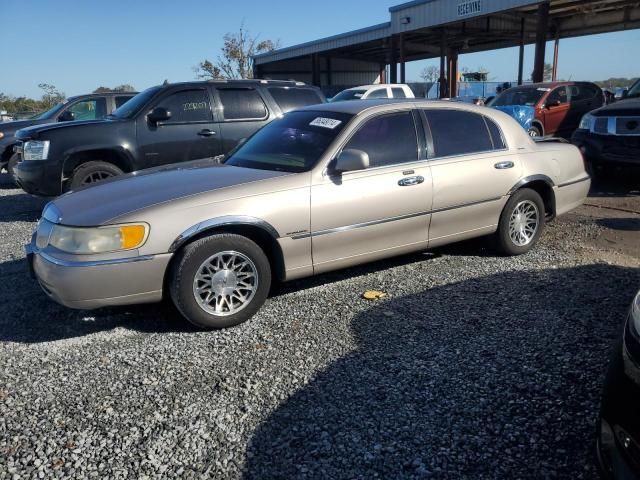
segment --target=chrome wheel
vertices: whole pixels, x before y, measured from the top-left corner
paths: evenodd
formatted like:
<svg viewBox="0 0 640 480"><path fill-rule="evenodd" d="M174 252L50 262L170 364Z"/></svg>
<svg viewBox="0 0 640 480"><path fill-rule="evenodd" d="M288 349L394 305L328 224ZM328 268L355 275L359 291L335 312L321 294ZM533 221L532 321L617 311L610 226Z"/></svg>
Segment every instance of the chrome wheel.
<svg viewBox="0 0 640 480"><path fill-rule="evenodd" d="M523 200L517 204L511 214L509 224L509 235L511 240L515 245L520 247L528 245L534 238L539 226L539 210L535 203L529 200Z"/></svg>
<svg viewBox="0 0 640 480"><path fill-rule="evenodd" d="M237 313L249 305L257 290L258 284L258 274L256 266L246 255L235 251L224 251L215 254L203 262L196 272L193 284L193 294L199 306L206 312L215 316L227 316Z"/></svg>
<svg viewBox="0 0 640 480"><path fill-rule="evenodd" d="M98 182L107 178L114 176L112 173L104 171L97 171L89 174L84 177L81 182L82 185L85 185Z"/></svg>
<svg viewBox="0 0 640 480"><path fill-rule="evenodd" d="M528 131L529 136L532 137L538 137L539 135L539 134L538 130L534 128L530 128Z"/></svg>

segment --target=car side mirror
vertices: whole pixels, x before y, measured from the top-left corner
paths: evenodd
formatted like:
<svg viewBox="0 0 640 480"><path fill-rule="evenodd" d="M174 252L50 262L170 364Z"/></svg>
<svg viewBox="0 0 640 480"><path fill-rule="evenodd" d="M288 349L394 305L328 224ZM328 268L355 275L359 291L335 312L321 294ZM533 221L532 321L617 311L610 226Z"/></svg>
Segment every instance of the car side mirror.
<svg viewBox="0 0 640 480"><path fill-rule="evenodd" d="M72 111L68 110L65 111L59 115L58 120L60 122L71 121L75 120L75 115Z"/></svg>
<svg viewBox="0 0 640 480"><path fill-rule="evenodd" d="M345 149L337 157L333 170L338 173L352 171L363 170L369 168L369 157L367 153L361 150L355 149Z"/></svg>
<svg viewBox="0 0 640 480"><path fill-rule="evenodd" d="M166 121L171 118L171 112L166 109L167 108L161 107L156 107L146 116L150 123L156 124L160 122Z"/></svg>

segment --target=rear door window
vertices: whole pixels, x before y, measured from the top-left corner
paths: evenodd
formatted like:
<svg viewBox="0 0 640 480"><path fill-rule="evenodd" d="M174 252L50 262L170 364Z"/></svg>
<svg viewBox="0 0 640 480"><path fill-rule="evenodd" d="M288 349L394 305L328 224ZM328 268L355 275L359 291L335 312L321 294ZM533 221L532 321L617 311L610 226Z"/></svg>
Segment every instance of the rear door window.
<svg viewBox="0 0 640 480"><path fill-rule="evenodd" d="M392 87L391 89L393 96L393 98L407 98L407 97L403 89L398 87Z"/></svg>
<svg viewBox="0 0 640 480"><path fill-rule="evenodd" d="M163 123L168 124L203 122L212 122L212 116L210 100L206 90L202 89L195 89L191 90L184 90L176 92L162 99L156 106L166 108L171 114L171 118Z"/></svg>
<svg viewBox="0 0 640 480"><path fill-rule="evenodd" d="M344 149L355 149L365 151L369 156L370 168L381 167L417 161L418 155L416 130L411 112L402 112L378 116L369 120L362 126L358 130L345 145Z"/></svg>
<svg viewBox="0 0 640 480"><path fill-rule="evenodd" d="M268 87L267 89L284 114L285 113L304 106L322 103L322 99L315 90L307 88L275 87Z"/></svg>
<svg viewBox="0 0 640 480"><path fill-rule="evenodd" d="M259 93L254 88L218 88L218 92L221 102L224 120L263 120L267 118L268 112L265 104Z"/></svg>
<svg viewBox="0 0 640 480"><path fill-rule="evenodd" d="M490 151L494 149L492 137L483 116L477 113L446 109L434 109L432 110L424 110L433 141L434 154L436 158Z"/></svg>

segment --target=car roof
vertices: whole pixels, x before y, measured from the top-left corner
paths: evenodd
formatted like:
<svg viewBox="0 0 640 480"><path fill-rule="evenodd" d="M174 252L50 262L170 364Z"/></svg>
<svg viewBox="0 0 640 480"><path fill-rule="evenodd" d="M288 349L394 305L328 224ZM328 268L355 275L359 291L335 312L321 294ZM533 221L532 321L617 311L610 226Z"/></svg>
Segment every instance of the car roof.
<svg viewBox="0 0 640 480"><path fill-rule="evenodd" d="M461 110L470 110L486 114L492 109L482 106L478 106L468 103L445 100L426 100L411 98L405 99L378 99L338 101L324 104L310 105L296 109L295 111L302 111L335 112L356 115L368 110L374 109L385 110L383 107L387 106L391 111L393 106L404 106L409 105L415 108L451 108Z"/></svg>
<svg viewBox="0 0 640 480"><path fill-rule="evenodd" d="M234 80L208 80L181 82L169 83L161 85L156 85L159 87L174 87L210 84L215 85L244 85L242 86L251 85L279 86L283 87L306 88L312 88L314 89L319 88L302 82L291 80L276 80L254 79L236 79Z"/></svg>
<svg viewBox="0 0 640 480"><path fill-rule="evenodd" d="M596 85L591 82L581 81L558 81L554 82L543 82L518 85L510 88L554 88L560 86L567 86L583 84Z"/></svg>
<svg viewBox="0 0 640 480"><path fill-rule="evenodd" d="M343 91L358 90L367 90L375 88L386 87L399 87L408 86L405 84L400 84L396 83L392 84L386 84L382 83L380 84L376 84L364 85L353 87L348 88Z"/></svg>

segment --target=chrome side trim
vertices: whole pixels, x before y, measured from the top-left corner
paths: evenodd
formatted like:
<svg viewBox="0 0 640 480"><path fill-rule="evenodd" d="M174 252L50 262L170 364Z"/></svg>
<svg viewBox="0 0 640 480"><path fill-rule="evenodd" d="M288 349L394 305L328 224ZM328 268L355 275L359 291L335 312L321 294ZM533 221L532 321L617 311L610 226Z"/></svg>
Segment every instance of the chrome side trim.
<svg viewBox="0 0 640 480"><path fill-rule="evenodd" d="M318 236L371 226L407 219L461 208L497 201L502 199L502 196L490 199L462 204L436 209L429 211L425 211L409 214L381 219L377 220L327 229L298 235L292 235L291 238L295 240Z"/></svg>
<svg viewBox="0 0 640 480"><path fill-rule="evenodd" d="M560 184L557 186L560 188L580 183L587 181L591 179L591 177L587 175L586 177L576 180Z"/></svg>
<svg viewBox="0 0 640 480"><path fill-rule="evenodd" d="M59 259L41 251L33 250L32 252L50 263L64 267L89 267L120 264L140 262L155 259L155 255L149 255L116 259L105 260L83 261L71 261Z"/></svg>
<svg viewBox="0 0 640 480"><path fill-rule="evenodd" d="M508 196L513 193L520 188L526 184L535 181L543 181L551 187L555 185L552 179L545 175L538 174L534 175L528 176L519 180L507 193Z"/></svg>
<svg viewBox="0 0 640 480"><path fill-rule="evenodd" d="M204 231L222 226L237 225L248 225L258 227L265 231L275 239L281 238L278 231L270 224L260 219L249 216L234 216L230 215L209 219L192 226L180 234L172 243L169 249L170 253L175 251L187 242L192 237Z"/></svg>

